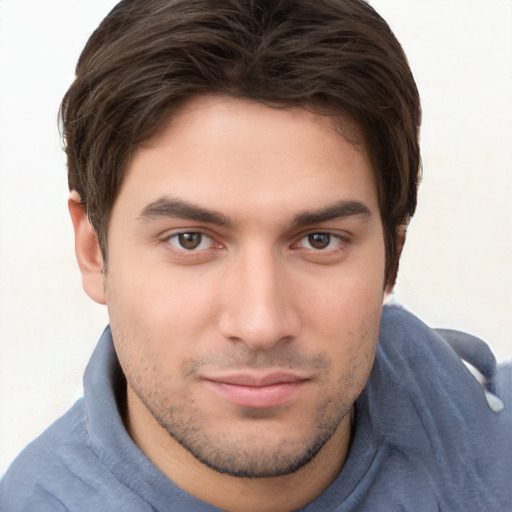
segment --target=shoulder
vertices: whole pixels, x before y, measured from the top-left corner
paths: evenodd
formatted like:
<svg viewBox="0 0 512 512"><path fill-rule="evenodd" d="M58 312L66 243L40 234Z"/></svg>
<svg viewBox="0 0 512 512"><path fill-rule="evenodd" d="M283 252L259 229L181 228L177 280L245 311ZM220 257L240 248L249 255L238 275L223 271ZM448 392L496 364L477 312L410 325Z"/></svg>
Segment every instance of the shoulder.
<svg viewBox="0 0 512 512"><path fill-rule="evenodd" d="M26 512L30 511L47 512L97 510L122 510L127 512L148 510L147 504L143 503L112 474L97 457L89 439L88 421L82 398L68 412L54 423L40 436L25 448L11 465L0 483L0 511L5 512Z"/></svg>
<svg viewBox="0 0 512 512"><path fill-rule="evenodd" d="M488 407L495 412L499 412L505 408L505 402L508 406L507 411L512 406L510 402L512 382L512 362L499 366L492 351L485 341L468 333L450 329L431 328L405 309L397 305L384 306L380 340L381 356L395 364L405 364L409 367L414 362L422 363L415 367L415 374L426 374L429 379L440 378L442 383L464 382L463 390L467 389L466 380L471 376L470 382L477 381L481 391L477 396L486 398Z"/></svg>
<svg viewBox="0 0 512 512"><path fill-rule="evenodd" d="M511 404L512 364L498 364L489 346L482 340L470 334L450 329L433 329L402 307L397 305L387 305L383 311L376 365L381 373L392 379L402 390L419 398L442 399L442 405L451 406L461 410L467 408L474 412L484 405L482 411L498 413L504 412L505 416L510 415Z"/></svg>
<svg viewBox="0 0 512 512"><path fill-rule="evenodd" d="M427 474L439 503L445 503L448 510L462 510L461 503L474 504L478 510L504 510L508 507L496 508L495 503L512 505L512 497L508 476L512 470L512 429L511 400L512 366L498 366L490 349L483 341L470 335L458 332L454 339L429 327L403 308L396 306L385 306L383 315L376 359L367 387L366 400L370 416L380 438L387 444L407 468L428 468ZM468 370L468 360L477 373ZM463 495L455 493L456 489L465 489ZM453 501L456 495L459 503Z"/></svg>
<svg viewBox="0 0 512 512"><path fill-rule="evenodd" d="M91 394L91 385L86 382L85 391L86 398L78 401L60 418L23 450L11 465L0 483L0 512L7 512L69 512L121 510L125 512L143 512L154 510L137 491L138 479L131 475L123 480L112 468L122 466L126 458L118 452L123 450L123 443L105 448L96 443L94 435L107 436L108 440L119 437L119 427L116 431L116 412L114 408L107 409L104 403L108 390L104 385ZM102 425L97 427L98 415L104 420ZM95 374L95 381L102 380ZM118 461L113 466L112 461Z"/></svg>
<svg viewBox="0 0 512 512"><path fill-rule="evenodd" d="M79 400L68 412L54 423L42 434L24 449L11 465L0 484L0 510L7 511L30 510L30 503L37 503L40 510L65 510L57 497L56 489L65 481L69 481L69 474L73 472L73 462L87 450L85 416L82 400Z"/></svg>

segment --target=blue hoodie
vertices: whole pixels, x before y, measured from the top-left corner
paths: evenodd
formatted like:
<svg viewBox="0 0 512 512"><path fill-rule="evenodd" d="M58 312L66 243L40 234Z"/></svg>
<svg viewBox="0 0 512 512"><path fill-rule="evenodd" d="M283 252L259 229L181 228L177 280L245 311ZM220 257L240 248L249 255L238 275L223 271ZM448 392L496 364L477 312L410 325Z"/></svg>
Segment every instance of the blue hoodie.
<svg viewBox="0 0 512 512"><path fill-rule="evenodd" d="M486 393L444 338L408 312L396 306L385 306L375 362L366 386L355 404L356 417L353 440L347 460L337 479L317 498L301 510L309 512L394 512L398 511L503 512L512 511L512 367L496 367L485 344L468 336L466 344L459 333L454 342L449 333L441 332L459 352L465 353L472 364L481 367L488 389ZM0 485L0 512L118 511L122 512L171 511L202 512L219 510L185 492L162 474L143 454L133 442L124 427L120 413L125 382L113 347L110 329L106 328L84 374L84 396L69 411L23 451L11 466Z"/></svg>

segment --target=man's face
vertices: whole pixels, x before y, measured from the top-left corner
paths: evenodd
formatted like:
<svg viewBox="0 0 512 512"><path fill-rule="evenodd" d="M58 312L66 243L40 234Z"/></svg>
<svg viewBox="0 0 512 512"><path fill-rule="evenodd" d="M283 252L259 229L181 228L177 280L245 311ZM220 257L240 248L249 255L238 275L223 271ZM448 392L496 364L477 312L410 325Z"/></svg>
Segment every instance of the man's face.
<svg viewBox="0 0 512 512"><path fill-rule="evenodd" d="M201 461L219 472L237 476L273 476L290 473L309 462L332 435L344 428L348 433L348 411L364 386L373 361L383 300L385 252L376 189L369 159L363 147L353 145L333 129L330 120L299 108L273 109L251 102L207 95L190 101L156 138L135 153L112 212L108 236L108 270L104 284L115 346L128 382L128 398L140 402L172 437ZM353 125L345 123L346 133L357 134Z"/></svg>

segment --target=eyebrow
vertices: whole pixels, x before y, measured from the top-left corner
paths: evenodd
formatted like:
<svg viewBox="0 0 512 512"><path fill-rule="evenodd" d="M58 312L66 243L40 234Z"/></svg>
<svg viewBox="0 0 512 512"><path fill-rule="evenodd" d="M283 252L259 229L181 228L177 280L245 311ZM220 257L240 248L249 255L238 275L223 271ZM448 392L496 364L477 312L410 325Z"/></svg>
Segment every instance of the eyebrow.
<svg viewBox="0 0 512 512"><path fill-rule="evenodd" d="M213 224L229 227L233 224L228 217L221 213L177 199L163 197L147 205L141 212L138 219L142 221L148 221L160 218L177 218ZM343 200L336 203L320 209L312 211L305 211L298 214L293 218L293 226L298 227L325 222L331 220L344 218L361 215L367 217L371 217L371 210L364 203L354 200Z"/></svg>
<svg viewBox="0 0 512 512"><path fill-rule="evenodd" d="M163 197L147 205L141 212L138 218L142 221L154 220L160 218L177 218L197 221L225 226L230 226L231 222L228 217L220 213L182 201L178 199L173 199Z"/></svg>
<svg viewBox="0 0 512 512"><path fill-rule="evenodd" d="M343 200L329 206L313 211L307 211L300 213L294 217L293 225L297 227L320 223L336 219L341 219L360 215L369 218L371 217L371 211L369 207L362 202L354 200Z"/></svg>

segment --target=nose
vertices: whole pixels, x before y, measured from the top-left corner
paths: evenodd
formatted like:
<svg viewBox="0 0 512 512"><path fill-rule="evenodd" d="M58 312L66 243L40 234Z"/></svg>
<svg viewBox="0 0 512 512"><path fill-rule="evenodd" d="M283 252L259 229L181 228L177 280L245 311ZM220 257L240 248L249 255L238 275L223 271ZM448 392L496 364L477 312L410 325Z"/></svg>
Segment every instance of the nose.
<svg viewBox="0 0 512 512"><path fill-rule="evenodd" d="M226 338L237 341L242 341L254 351L266 351L279 342L289 341L296 337L300 326L300 318L294 304L292 277L285 267L286 263L276 256L262 250L253 250L240 257L230 270L229 276L223 285L224 293L224 301L219 326L222 335Z"/></svg>

